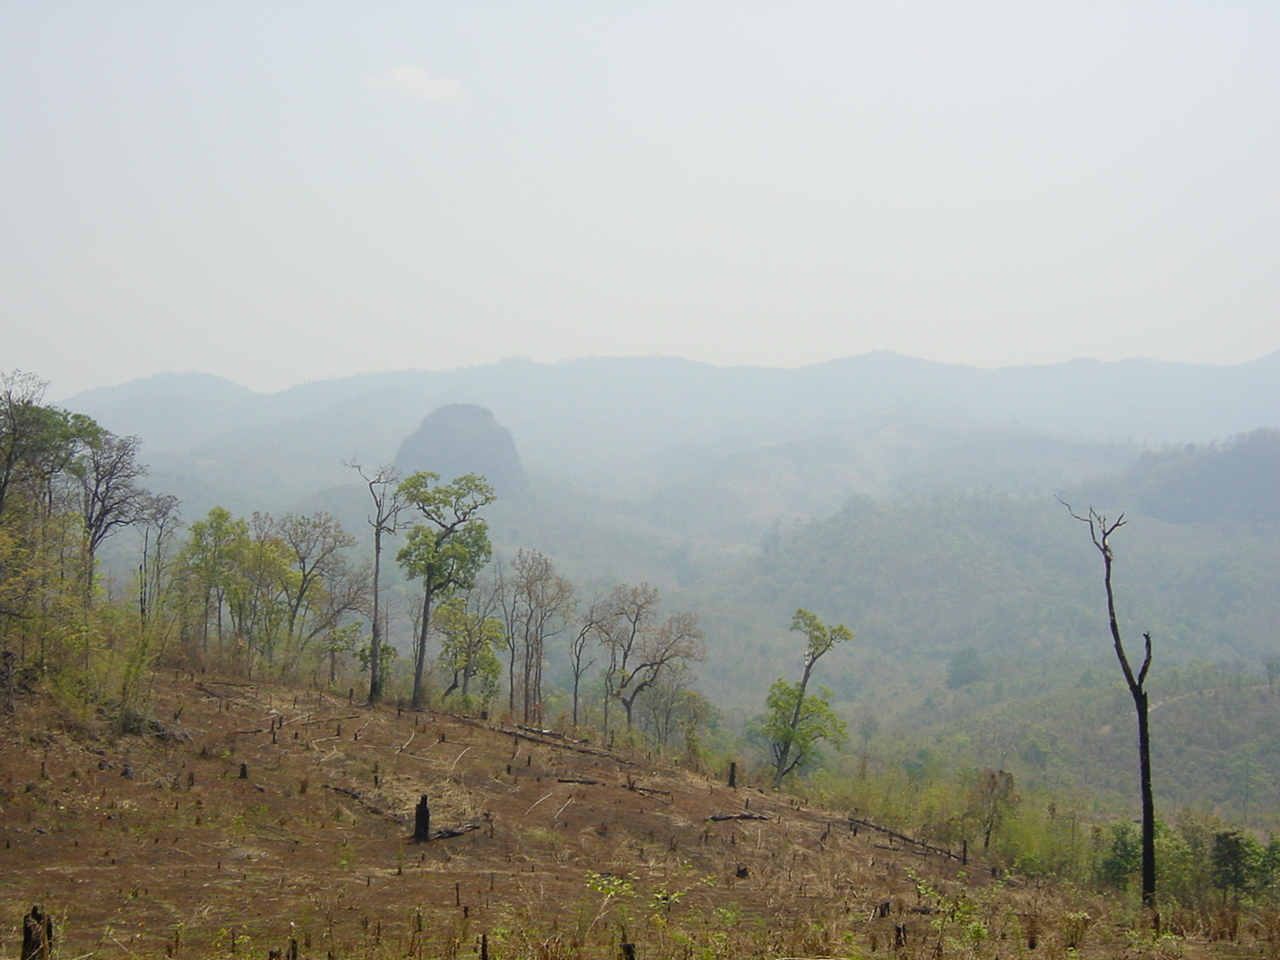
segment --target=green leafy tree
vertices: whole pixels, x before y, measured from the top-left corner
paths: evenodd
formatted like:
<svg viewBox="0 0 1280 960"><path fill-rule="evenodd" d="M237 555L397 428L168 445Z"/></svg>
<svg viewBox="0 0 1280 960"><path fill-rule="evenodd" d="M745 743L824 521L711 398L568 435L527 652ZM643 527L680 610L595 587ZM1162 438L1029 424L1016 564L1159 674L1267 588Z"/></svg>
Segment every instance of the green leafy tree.
<svg viewBox="0 0 1280 960"><path fill-rule="evenodd" d="M362 648L360 628L360 624L354 622L332 627L324 636L322 642L323 653L328 662L328 679L330 687L336 686L340 662L347 656Z"/></svg>
<svg viewBox="0 0 1280 960"><path fill-rule="evenodd" d="M224 639L224 621L228 598L239 572L239 557L246 550L249 536L247 520L236 518L225 507L217 506L209 511L205 518L192 523L187 540L179 559L187 585L188 613L188 633L198 632L201 653L208 654L211 629L219 643Z"/></svg>
<svg viewBox="0 0 1280 960"><path fill-rule="evenodd" d="M1105 883L1122 891L1126 889L1133 875L1139 872L1141 867L1141 844L1131 824L1124 823L1113 825L1111 841L1106 853L1099 862L1098 867L1100 877Z"/></svg>
<svg viewBox="0 0 1280 960"><path fill-rule="evenodd" d="M766 701L766 712L760 726L761 733L771 746L775 765L775 788L779 786L783 778L806 765L816 756L819 743L825 741L840 747L847 739L847 726L831 707L832 691L822 687L817 694L806 693L800 682L791 683L780 677L770 687Z"/></svg>
<svg viewBox="0 0 1280 960"><path fill-rule="evenodd" d="M1229 890L1237 897L1250 886L1263 853L1256 841L1239 830L1215 832L1210 855L1211 874L1213 885L1221 891L1224 904Z"/></svg>
<svg viewBox="0 0 1280 960"><path fill-rule="evenodd" d="M235 565L227 593L227 602L235 635L237 656L246 672L251 674L257 659L265 659L270 665L275 659L278 647L287 638L291 596L296 590L300 575L292 564L292 556L288 546L276 533L271 517L255 511L250 524L250 536L239 544L233 555Z"/></svg>
<svg viewBox="0 0 1280 960"><path fill-rule="evenodd" d="M15 371L0 374L0 522L14 506L13 496L28 500L52 496L51 483L68 469L83 439L92 431L101 429L88 417L70 413L45 404L44 397L48 384L32 374Z"/></svg>
<svg viewBox="0 0 1280 960"><path fill-rule="evenodd" d="M437 625L444 638L438 660L452 679L443 694L446 698L457 691L464 704L471 704L474 683L479 685L479 702L486 710L496 696L501 667L496 650L506 642L503 621L487 608L486 596L453 596L439 605L436 616Z"/></svg>
<svg viewBox="0 0 1280 960"><path fill-rule="evenodd" d="M973 647L965 647L952 656L948 669L946 683L948 689L958 689L973 683L986 679L990 671L988 665Z"/></svg>
<svg viewBox="0 0 1280 960"><path fill-rule="evenodd" d="M419 711L424 705L424 679L427 647L434 606L460 589L469 589L492 554L487 525L478 513L495 499L494 489L479 475L465 474L444 485L436 473L425 471L411 474L398 488L407 504L417 510L424 522L415 524L409 529L404 546L396 556L409 578L420 581L423 592L420 626L414 649L412 708Z"/></svg>
<svg viewBox="0 0 1280 960"><path fill-rule="evenodd" d="M798 683L790 684L781 678L772 685L768 694L765 732L771 744L775 762L774 788L779 788L784 777L811 758L818 742L823 739L839 745L847 739L845 724L835 715L830 706L831 693L824 690L822 696L808 695L807 690L816 662L839 643L851 640L853 633L844 625L828 626L807 610L799 608L794 615L790 630L804 633L806 644L802 676Z"/></svg>

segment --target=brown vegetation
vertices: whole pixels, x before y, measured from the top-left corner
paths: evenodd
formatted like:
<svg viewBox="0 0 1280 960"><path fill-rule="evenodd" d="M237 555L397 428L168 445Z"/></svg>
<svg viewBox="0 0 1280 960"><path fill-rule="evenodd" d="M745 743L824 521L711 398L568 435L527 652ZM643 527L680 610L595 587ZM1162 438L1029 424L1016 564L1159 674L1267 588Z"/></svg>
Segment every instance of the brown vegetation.
<svg viewBox="0 0 1280 960"><path fill-rule="evenodd" d="M547 732L453 716L367 707L325 693L183 675L160 682L141 730L113 737L108 722L32 694L17 699L0 724L1 957L16 953L24 913L37 902L53 917L59 955L67 957L266 957L271 949L304 957L614 957L629 943L638 957L973 956L1064 956L1071 948L1098 955L1159 948L1160 940L1125 941L1098 904L1071 904L1047 891L867 829L839 814L754 788L732 789L707 773L656 764ZM416 807L424 794L430 798L432 840L413 844Z"/></svg>

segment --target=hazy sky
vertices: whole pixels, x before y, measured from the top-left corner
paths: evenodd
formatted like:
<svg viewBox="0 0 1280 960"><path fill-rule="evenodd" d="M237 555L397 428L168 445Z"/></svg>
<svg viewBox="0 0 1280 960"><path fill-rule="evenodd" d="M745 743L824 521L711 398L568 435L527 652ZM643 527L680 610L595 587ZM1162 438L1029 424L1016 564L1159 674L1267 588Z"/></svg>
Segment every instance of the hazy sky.
<svg viewBox="0 0 1280 960"><path fill-rule="evenodd" d="M465 366L519 355L550 361L592 355L674 355L723 364L798 365L880 349L983 366L1131 356L1230 364L1280 349L1280 3L1266 2L696 2L85 2L0 0L0 368L30 370L51 381L51 397L163 371L207 370L261 391L357 371Z"/></svg>

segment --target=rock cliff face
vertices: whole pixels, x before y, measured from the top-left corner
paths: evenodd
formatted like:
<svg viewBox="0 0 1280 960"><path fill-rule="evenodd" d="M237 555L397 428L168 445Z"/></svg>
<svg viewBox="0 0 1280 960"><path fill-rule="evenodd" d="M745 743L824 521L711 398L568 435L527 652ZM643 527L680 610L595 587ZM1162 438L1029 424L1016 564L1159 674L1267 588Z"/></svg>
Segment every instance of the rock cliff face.
<svg viewBox="0 0 1280 960"><path fill-rule="evenodd" d="M403 475L419 471L435 471L445 483L467 472L483 475L501 497L517 493L524 481L521 462L511 433L499 424L489 409L473 404L453 404L439 408L424 418L418 429L402 443L396 455L396 466Z"/></svg>

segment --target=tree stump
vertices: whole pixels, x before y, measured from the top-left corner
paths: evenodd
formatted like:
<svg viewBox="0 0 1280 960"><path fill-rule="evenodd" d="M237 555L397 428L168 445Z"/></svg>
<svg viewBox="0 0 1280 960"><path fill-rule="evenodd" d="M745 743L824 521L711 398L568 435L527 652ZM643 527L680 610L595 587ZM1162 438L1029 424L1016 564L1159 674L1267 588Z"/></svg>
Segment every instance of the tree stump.
<svg viewBox="0 0 1280 960"><path fill-rule="evenodd" d="M20 956L21 960L49 960L52 956L54 933L52 918L45 915L39 906L35 905L23 920L23 938Z"/></svg>
<svg viewBox="0 0 1280 960"><path fill-rule="evenodd" d="M415 830L412 838L413 842L428 842L430 838L430 812L428 796L423 793L415 809Z"/></svg>

